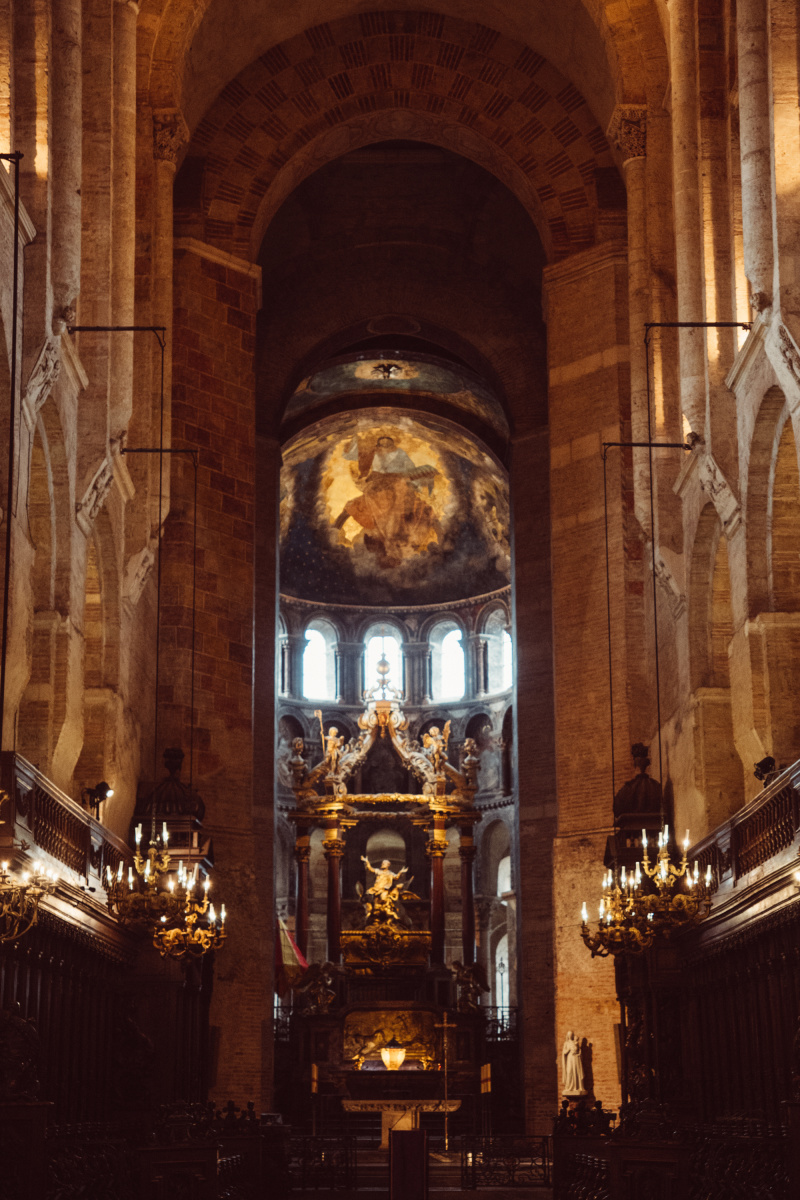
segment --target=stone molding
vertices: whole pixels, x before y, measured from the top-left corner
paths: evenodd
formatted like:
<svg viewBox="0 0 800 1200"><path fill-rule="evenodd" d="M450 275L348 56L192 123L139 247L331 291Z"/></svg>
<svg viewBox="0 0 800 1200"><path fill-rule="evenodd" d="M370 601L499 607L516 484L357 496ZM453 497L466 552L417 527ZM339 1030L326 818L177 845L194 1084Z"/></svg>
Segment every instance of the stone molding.
<svg viewBox="0 0 800 1200"><path fill-rule="evenodd" d="M623 104L615 107L606 132L607 139L621 152L623 164L632 159L646 157L647 109L645 105Z"/></svg>
<svg viewBox="0 0 800 1200"><path fill-rule="evenodd" d="M735 393L738 386L745 384L748 375L752 369L764 347L768 327L762 319L756 317L745 341L735 358L725 380L725 385Z"/></svg>
<svg viewBox="0 0 800 1200"><path fill-rule="evenodd" d="M78 526L87 538L91 536L94 521L103 505L113 482L114 477L112 465L108 458L104 457L99 467L92 478L81 500L76 503L76 518Z"/></svg>
<svg viewBox="0 0 800 1200"><path fill-rule="evenodd" d="M29 431L33 433L40 412L61 372L61 354L58 340L54 338L47 338L42 347L25 386L22 397L22 414Z"/></svg>
<svg viewBox="0 0 800 1200"><path fill-rule="evenodd" d="M173 243L174 251L182 250L223 266L254 279L256 283L258 308L261 308L262 288L262 271L259 265L238 257L210 244L194 238L187 237L183 238L175 238Z"/></svg>
<svg viewBox="0 0 800 1200"><path fill-rule="evenodd" d="M174 167L190 139L190 132L181 111L175 107L168 109L157 109L153 111L153 150L155 160L169 163Z"/></svg>
<svg viewBox="0 0 800 1200"><path fill-rule="evenodd" d="M795 410L800 402L800 351L791 334L784 324L778 323L776 332L777 342L777 347L780 357L794 384L795 395L792 397L787 391L787 400L791 410Z"/></svg>

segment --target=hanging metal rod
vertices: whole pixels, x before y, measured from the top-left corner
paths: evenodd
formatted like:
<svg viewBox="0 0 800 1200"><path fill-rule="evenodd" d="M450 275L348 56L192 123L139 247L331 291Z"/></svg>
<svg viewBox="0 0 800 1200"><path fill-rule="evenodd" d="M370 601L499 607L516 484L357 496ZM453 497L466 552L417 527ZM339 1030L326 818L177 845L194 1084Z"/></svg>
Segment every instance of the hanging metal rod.
<svg viewBox="0 0 800 1200"><path fill-rule="evenodd" d="M610 448L615 447L666 448L678 448L690 452L693 448L691 444L683 442L659 442L643 441L641 442L606 442L602 443L605 457L605 451Z"/></svg>
<svg viewBox="0 0 800 1200"><path fill-rule="evenodd" d="M156 326L134 325L130 326L112 325L72 325L67 327L67 331L70 335L81 332L151 332L156 336L163 353L166 343L166 338L160 335L166 335L166 326Z"/></svg>

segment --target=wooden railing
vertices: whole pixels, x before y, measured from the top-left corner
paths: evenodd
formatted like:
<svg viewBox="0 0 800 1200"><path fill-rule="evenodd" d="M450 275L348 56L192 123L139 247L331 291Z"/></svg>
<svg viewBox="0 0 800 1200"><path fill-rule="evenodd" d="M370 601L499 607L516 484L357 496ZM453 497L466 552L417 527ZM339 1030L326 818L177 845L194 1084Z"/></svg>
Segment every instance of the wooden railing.
<svg viewBox="0 0 800 1200"><path fill-rule="evenodd" d="M54 785L23 757L13 752L2 752L0 756L0 788L6 797L0 807L0 854L10 859L17 848L34 858L36 851L66 867L84 880L87 887L101 886L108 866L115 873L120 862L128 862L132 856L128 846L73 800Z"/></svg>
<svg viewBox="0 0 800 1200"><path fill-rule="evenodd" d="M754 870L775 859L791 847L800 831L800 761L783 772L758 795L727 821L718 827L690 851L690 859L697 859L701 874L711 865L713 890L717 891L723 883L734 884Z"/></svg>

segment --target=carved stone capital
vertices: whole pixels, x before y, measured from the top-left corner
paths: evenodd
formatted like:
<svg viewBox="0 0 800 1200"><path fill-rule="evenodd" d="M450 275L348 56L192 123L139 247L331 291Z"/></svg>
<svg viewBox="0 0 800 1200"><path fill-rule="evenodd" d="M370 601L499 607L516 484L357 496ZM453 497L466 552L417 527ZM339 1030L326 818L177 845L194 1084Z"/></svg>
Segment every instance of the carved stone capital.
<svg viewBox="0 0 800 1200"><path fill-rule="evenodd" d="M179 109L161 109L153 111L154 159L161 161L165 161L175 165L183 149L188 143L190 135L185 119Z"/></svg>
<svg viewBox="0 0 800 1200"><path fill-rule="evenodd" d="M113 481L113 468L108 458L104 458L89 484L82 499L76 503L76 519L79 527L87 538L91 536L93 524L105 500Z"/></svg>
<svg viewBox="0 0 800 1200"><path fill-rule="evenodd" d="M294 854L295 858L298 863L308 862L310 857L310 846L306 844L307 845L296 845L294 849Z"/></svg>
<svg viewBox="0 0 800 1200"><path fill-rule="evenodd" d="M699 464L699 474L700 486L710 497L718 513L726 535L729 538L741 524L741 508L737 498L711 454L702 455Z"/></svg>
<svg viewBox="0 0 800 1200"><path fill-rule="evenodd" d="M461 859L471 864L474 862L476 855L476 847L473 845L459 846L459 855Z"/></svg>
<svg viewBox="0 0 800 1200"><path fill-rule="evenodd" d="M607 130L607 139L618 148L622 156L623 162L646 156L646 133L647 111L646 106L633 104L616 105Z"/></svg>
<svg viewBox="0 0 800 1200"><path fill-rule="evenodd" d="M33 432L40 411L47 399L61 371L61 359L59 342L53 338L48 338L44 343L24 389L22 399L22 413L28 429Z"/></svg>
<svg viewBox="0 0 800 1200"><path fill-rule="evenodd" d="M345 852L345 842L341 839L323 840L322 847L327 858L342 858Z"/></svg>

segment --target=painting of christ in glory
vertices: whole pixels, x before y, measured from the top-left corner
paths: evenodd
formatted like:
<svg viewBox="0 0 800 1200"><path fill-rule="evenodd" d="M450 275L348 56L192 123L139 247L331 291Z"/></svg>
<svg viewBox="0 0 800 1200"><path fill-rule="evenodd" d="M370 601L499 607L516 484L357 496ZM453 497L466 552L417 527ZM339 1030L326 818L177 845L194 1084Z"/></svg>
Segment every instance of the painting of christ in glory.
<svg viewBox="0 0 800 1200"><path fill-rule="evenodd" d="M430 498L438 468L430 464L415 464L407 452L389 434L376 437L356 436L342 456L355 465L350 471L361 495L347 501L334 522L334 529L341 529L350 517L362 527L364 547L375 556L378 565L384 568L396 567L405 559L422 551L438 538L438 523Z"/></svg>

